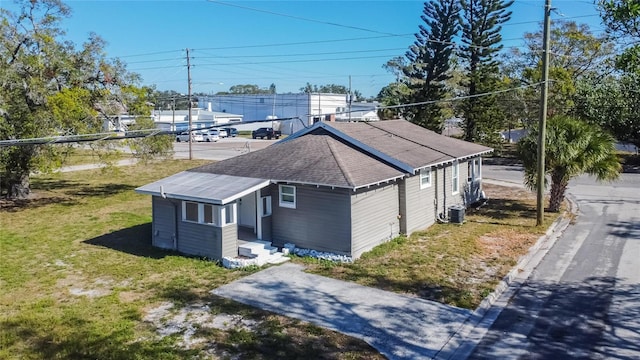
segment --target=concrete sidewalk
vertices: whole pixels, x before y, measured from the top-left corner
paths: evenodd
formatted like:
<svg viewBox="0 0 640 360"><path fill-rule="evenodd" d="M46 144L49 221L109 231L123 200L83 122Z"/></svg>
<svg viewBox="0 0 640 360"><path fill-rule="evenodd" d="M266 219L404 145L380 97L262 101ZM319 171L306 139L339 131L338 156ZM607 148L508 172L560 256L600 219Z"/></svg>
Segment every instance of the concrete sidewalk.
<svg viewBox="0 0 640 360"><path fill-rule="evenodd" d="M460 328L471 314L470 310L462 309L414 297L406 296L312 274L305 273L302 265L288 263L283 265L272 267L213 290L213 294L284 315L306 321L364 340L390 359L421 359L434 357Z"/></svg>

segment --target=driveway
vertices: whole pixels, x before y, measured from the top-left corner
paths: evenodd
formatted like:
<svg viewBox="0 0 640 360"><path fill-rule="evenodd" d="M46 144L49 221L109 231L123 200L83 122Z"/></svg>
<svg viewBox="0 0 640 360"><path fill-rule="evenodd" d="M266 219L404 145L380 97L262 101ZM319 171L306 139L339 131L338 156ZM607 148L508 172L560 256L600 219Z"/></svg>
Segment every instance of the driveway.
<svg viewBox="0 0 640 360"><path fill-rule="evenodd" d="M406 296L303 272L303 265L287 263L279 266L272 267L213 290L213 294L284 315L306 321L364 340L390 359L418 359L434 357L471 314L471 310L461 309L414 297Z"/></svg>

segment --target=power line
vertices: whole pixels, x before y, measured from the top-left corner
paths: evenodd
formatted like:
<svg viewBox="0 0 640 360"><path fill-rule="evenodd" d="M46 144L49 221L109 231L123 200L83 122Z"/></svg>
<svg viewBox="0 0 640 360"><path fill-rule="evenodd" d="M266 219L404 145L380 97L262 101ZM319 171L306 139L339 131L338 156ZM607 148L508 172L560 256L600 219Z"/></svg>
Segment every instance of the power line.
<svg viewBox="0 0 640 360"><path fill-rule="evenodd" d="M194 59L201 59L222 58L226 59L249 58L281 57L304 56L333 55L342 54L362 53L373 52L391 51L402 50L406 50L406 48L401 48L374 49L362 50L341 51L329 52L308 53L286 54L259 55L224 56L220 55L201 57L194 57Z"/></svg>
<svg viewBox="0 0 640 360"><path fill-rule="evenodd" d="M490 92L478 94L456 97L447 99L435 100L420 102L405 104L398 105L380 106L376 109L389 109L416 106L445 102L450 102L468 99L493 95L501 93L510 92L516 90L532 87L542 84L542 82L525 85L519 87L501 90Z"/></svg>
<svg viewBox="0 0 640 360"><path fill-rule="evenodd" d="M208 2L226 6L234 7L242 9L256 12L260 12L272 15L300 20L315 23L345 28L379 34L391 36L399 36L396 34L388 33L355 26L349 25L345 25L337 23L321 20L311 19L298 16L291 15L279 13L271 11L260 9L219 1L213 0L208 0Z"/></svg>

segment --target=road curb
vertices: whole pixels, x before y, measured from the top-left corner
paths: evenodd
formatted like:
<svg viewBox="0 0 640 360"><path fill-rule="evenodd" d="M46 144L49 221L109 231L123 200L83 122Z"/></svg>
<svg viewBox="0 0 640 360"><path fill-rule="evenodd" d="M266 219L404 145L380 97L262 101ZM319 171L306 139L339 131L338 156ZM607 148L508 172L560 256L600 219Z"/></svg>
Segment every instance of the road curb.
<svg viewBox="0 0 640 360"><path fill-rule="evenodd" d="M579 209L577 203L569 193L566 198L569 207L562 215L557 218L547 230L518 262L512 269L500 282L492 293L488 295L459 328L442 347L434 359L464 359L468 357L499 315L503 308L515 294L555 243L572 221L572 217L578 214ZM509 182L496 181L496 185L501 185ZM499 300L503 304L496 305Z"/></svg>

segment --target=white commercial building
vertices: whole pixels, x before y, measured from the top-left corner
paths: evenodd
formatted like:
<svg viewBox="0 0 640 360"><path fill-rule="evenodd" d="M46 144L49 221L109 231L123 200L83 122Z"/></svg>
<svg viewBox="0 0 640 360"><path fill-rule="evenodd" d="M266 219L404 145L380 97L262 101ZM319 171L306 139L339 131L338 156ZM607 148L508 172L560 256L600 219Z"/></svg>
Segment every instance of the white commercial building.
<svg viewBox="0 0 640 360"><path fill-rule="evenodd" d="M349 106L346 94L303 93L299 94L267 94L199 96L199 107L209 107L216 111L226 113L243 114L243 123L275 119L281 119L272 125L286 134L290 134L319 121L375 121L379 120L375 111L376 103L353 103Z"/></svg>
<svg viewBox="0 0 640 360"><path fill-rule="evenodd" d="M224 125L235 126L243 121L243 116L241 115L224 112L211 111L210 109L191 108L192 124L193 129ZM189 110L154 110L152 116L157 127L162 130L175 131L187 130L189 121Z"/></svg>

